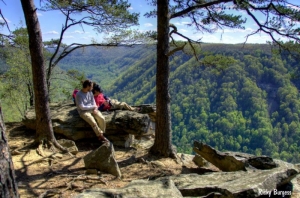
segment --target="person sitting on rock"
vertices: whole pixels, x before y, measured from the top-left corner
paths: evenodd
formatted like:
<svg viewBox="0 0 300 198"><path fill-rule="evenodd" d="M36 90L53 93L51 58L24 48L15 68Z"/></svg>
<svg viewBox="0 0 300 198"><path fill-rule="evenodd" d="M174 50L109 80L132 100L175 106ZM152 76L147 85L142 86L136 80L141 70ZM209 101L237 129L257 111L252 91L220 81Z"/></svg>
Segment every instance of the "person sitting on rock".
<svg viewBox="0 0 300 198"><path fill-rule="evenodd" d="M75 88L72 94L72 99L75 106L76 104L75 99L76 95L79 90L76 88Z"/></svg>
<svg viewBox="0 0 300 198"><path fill-rule="evenodd" d="M112 109L119 110L124 110L135 111L139 109L137 109L131 106L124 102L119 102L118 100L109 98L103 94L103 90L101 88L98 84L94 84L93 90L92 90L97 107L98 105L98 110L101 111L107 111Z"/></svg>
<svg viewBox="0 0 300 198"><path fill-rule="evenodd" d="M76 93L75 99L77 110L81 118L82 118L92 126L93 130L100 141L105 142L109 141L104 137L103 133L105 132L106 125L104 116L102 115L100 111L99 111L94 99L93 93L91 92L93 87L93 83L89 80L85 80L82 85L82 89Z"/></svg>

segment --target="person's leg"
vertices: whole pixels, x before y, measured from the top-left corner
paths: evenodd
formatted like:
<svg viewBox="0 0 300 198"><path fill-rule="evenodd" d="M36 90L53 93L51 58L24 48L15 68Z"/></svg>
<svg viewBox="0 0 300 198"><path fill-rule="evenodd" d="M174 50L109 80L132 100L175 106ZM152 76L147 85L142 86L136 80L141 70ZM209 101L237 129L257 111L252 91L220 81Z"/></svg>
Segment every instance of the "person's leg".
<svg viewBox="0 0 300 198"><path fill-rule="evenodd" d="M81 113L80 116L82 118L92 126L93 130L98 138L100 136L104 133L103 132L98 126L96 121L92 115L92 113L90 112L84 112L86 113Z"/></svg>
<svg viewBox="0 0 300 198"><path fill-rule="evenodd" d="M99 127L103 132L104 133L105 133L106 125L105 119L101 112L99 111L98 110L96 114L93 114L93 115L95 118L97 122Z"/></svg>
<svg viewBox="0 0 300 198"><path fill-rule="evenodd" d="M114 109L118 109L123 110L123 109L133 111L136 109L132 107L131 106L124 102L119 102L118 100L114 99L112 99L111 102L113 105Z"/></svg>

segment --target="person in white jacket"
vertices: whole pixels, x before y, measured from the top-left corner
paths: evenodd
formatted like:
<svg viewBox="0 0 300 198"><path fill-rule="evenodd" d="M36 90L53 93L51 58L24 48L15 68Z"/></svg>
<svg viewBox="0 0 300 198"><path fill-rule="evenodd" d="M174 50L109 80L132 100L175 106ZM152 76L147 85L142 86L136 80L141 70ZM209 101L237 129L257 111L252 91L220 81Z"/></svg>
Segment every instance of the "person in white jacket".
<svg viewBox="0 0 300 198"><path fill-rule="evenodd" d="M85 80L82 85L83 86L81 90L76 93L75 101L76 101L77 110L81 118L82 118L92 126L93 130L100 141L105 142L109 141L104 137L103 133L105 132L106 125L104 116L102 115L100 111L99 111L94 99L93 93L91 92L93 88L93 84L94 83L89 80Z"/></svg>

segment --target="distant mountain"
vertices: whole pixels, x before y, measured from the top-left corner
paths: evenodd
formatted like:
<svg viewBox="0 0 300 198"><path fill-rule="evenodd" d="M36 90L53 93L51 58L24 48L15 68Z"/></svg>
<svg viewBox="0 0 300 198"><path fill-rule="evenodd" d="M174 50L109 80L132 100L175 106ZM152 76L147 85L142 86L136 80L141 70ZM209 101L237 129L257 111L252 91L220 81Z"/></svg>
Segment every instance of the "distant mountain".
<svg viewBox="0 0 300 198"><path fill-rule="evenodd" d="M87 77L99 83L104 87L108 87L112 82L115 79L123 72L133 65L134 65L136 61L141 59L149 54L153 55L154 47L137 46L133 47L89 47L82 49L77 50L71 53L67 56L60 62L58 66L62 69L67 70L71 69L75 69L79 71L84 71Z"/></svg>
<svg viewBox="0 0 300 198"><path fill-rule="evenodd" d="M202 51L214 54L220 54L233 57L237 62L221 70L210 67L201 66L194 58L180 52L170 58L171 69L170 86L172 118L173 141L179 152L192 153L191 146L193 140L203 141L219 150L225 150L240 151L259 155L263 154L293 162L300 162L300 97L298 91L299 80L290 78L297 66L297 61L291 56L287 54L279 56L272 55L270 46L260 44L242 45L204 44ZM86 72L88 77L100 83L104 88L106 95L132 104L155 103L155 95L156 53L155 48L141 46L132 48L116 48L109 50L91 49L83 54L74 54L63 61L60 68L67 69L73 67Z"/></svg>

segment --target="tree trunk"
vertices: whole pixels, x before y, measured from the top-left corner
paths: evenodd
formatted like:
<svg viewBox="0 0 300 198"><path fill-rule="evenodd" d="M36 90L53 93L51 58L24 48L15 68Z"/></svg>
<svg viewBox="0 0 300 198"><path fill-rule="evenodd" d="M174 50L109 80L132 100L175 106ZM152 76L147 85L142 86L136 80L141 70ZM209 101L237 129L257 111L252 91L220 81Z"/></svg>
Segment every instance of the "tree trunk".
<svg viewBox="0 0 300 198"><path fill-rule="evenodd" d="M29 46L31 58L32 65L33 83L35 99L36 125L36 141L40 142L42 141L46 142L51 141L55 141L55 139L52 126L52 122L50 116L50 112L48 98L49 97L47 88L46 83L45 66L43 54L43 47L41 30L37 16L36 9L34 4L34 0L21 0L23 10L26 22L29 38Z"/></svg>
<svg viewBox="0 0 300 198"><path fill-rule="evenodd" d="M34 103L34 95L31 87L29 83L28 82L27 86L29 97L30 107L33 107Z"/></svg>
<svg viewBox="0 0 300 198"><path fill-rule="evenodd" d="M19 197L18 190L15 178L15 174L12 159L9 150L8 142L6 137L5 130L5 126L1 109L1 103L0 105L0 156L0 186L1 188L0 193L0 197L8 197L12 198Z"/></svg>
<svg viewBox="0 0 300 198"><path fill-rule="evenodd" d="M158 155L166 157L174 157L176 153L172 147L172 143L171 120L170 105L169 86L169 75L170 71L168 54L169 50L169 10L168 6L169 4L169 0L158 0L157 3L157 29L158 33L157 54L157 63L156 86L156 117L155 138L155 142L151 150L152 153Z"/></svg>

